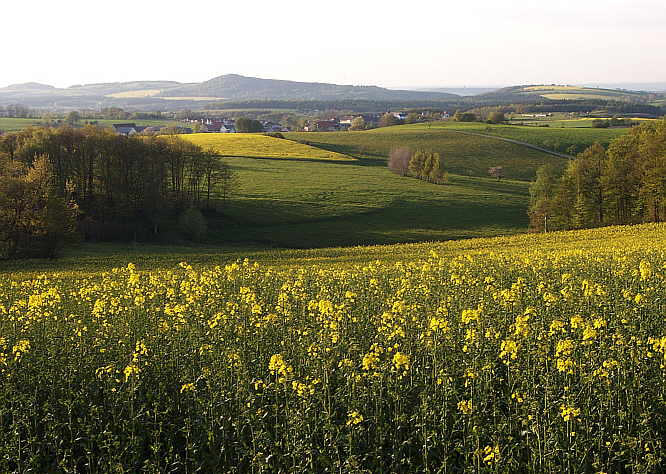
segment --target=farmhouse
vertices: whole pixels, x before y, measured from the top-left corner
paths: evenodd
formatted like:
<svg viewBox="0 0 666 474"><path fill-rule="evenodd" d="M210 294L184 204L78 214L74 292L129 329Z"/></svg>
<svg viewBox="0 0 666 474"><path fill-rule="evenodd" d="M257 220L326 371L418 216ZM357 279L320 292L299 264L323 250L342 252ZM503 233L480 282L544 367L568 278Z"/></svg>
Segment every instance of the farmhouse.
<svg viewBox="0 0 666 474"><path fill-rule="evenodd" d="M336 120L320 120L315 122L314 130L322 132L329 131L336 131L340 130L340 123Z"/></svg>
<svg viewBox="0 0 666 474"><path fill-rule="evenodd" d="M289 130L279 124L272 122L268 122L268 121L262 123L265 132L284 132L289 131Z"/></svg>
<svg viewBox="0 0 666 474"><path fill-rule="evenodd" d="M221 133L235 133L236 131L234 125L227 122L221 121L208 121L202 125L201 130L202 132Z"/></svg>
<svg viewBox="0 0 666 474"><path fill-rule="evenodd" d="M221 119L202 119L200 132L219 133L236 133L235 124L234 120Z"/></svg>
<svg viewBox="0 0 666 474"><path fill-rule="evenodd" d="M113 128L117 134L127 136L131 136L144 131L148 127L142 126L138 126L134 123L124 123L122 124L113 124Z"/></svg>

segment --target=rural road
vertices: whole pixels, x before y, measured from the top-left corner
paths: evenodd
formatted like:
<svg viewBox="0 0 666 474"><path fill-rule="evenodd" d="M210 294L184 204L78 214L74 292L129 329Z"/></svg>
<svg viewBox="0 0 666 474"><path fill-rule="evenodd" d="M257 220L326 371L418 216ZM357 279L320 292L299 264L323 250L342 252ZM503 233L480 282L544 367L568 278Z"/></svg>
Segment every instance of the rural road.
<svg viewBox="0 0 666 474"><path fill-rule="evenodd" d="M573 159L574 157L570 155L553 151L548 149L544 148L528 143L512 139L490 135L480 133L476 132L471 132L456 130L447 130L449 131L462 134L471 135L489 138L503 141L515 144L556 156L568 159Z"/></svg>

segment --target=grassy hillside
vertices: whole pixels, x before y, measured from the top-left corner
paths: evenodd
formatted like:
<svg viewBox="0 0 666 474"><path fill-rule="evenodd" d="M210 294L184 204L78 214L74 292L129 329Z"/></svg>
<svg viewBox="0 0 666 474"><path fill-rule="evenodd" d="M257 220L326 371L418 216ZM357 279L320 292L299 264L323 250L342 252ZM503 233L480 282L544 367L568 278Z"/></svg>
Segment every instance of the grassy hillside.
<svg viewBox="0 0 666 474"><path fill-rule="evenodd" d="M522 141L528 143L565 154L570 147L575 147L580 151L596 142L606 145L613 139L628 132L628 128L601 129L597 128L580 128L551 126L547 127L537 127L506 125L495 125L480 123L465 123L449 121L432 125L434 129L454 130L467 131Z"/></svg>
<svg viewBox="0 0 666 474"><path fill-rule="evenodd" d="M533 178L538 167L548 162L554 162L563 165L565 160L518 145L500 141L490 138L466 135L454 132L455 128L447 129L450 125L437 124L417 124L383 128L360 132L331 132L289 133L285 137L315 146L365 159L375 160L383 164L392 149L400 147L423 148L439 152L442 157L446 170L453 173L471 176L487 176L487 169L493 166L503 166L508 178L528 180Z"/></svg>
<svg viewBox="0 0 666 474"><path fill-rule="evenodd" d="M436 185L410 178L396 176L382 166L359 166L355 164L226 158L237 174L240 185L224 213L233 221L223 220L214 232L217 237L226 241L257 242L289 247L316 247L439 240L510 234L524 231L527 225L526 212L528 189L527 182L451 176L449 185Z"/></svg>
<svg viewBox="0 0 666 474"><path fill-rule="evenodd" d="M567 85L533 85L529 86L516 86L500 89L489 93L483 94L479 97L489 98L508 99L515 98L518 102L527 98L537 99L542 98L554 100L605 100L638 101L646 99L650 95L644 92L612 89L585 87Z"/></svg>
<svg viewBox="0 0 666 474"><path fill-rule="evenodd" d="M44 121L41 119L32 119L12 118L8 118L2 117L0 120L0 130L5 131L16 131L33 126L38 126L43 125Z"/></svg>
<svg viewBox="0 0 666 474"><path fill-rule="evenodd" d="M228 134L202 134L181 135L184 139L203 147L212 149L217 153L224 156L263 158L296 159L343 161L353 161L354 158L338 153L317 148L287 140L280 139L258 134L244 134L240 133Z"/></svg>
<svg viewBox="0 0 666 474"><path fill-rule="evenodd" d="M535 126L539 125L544 126L546 125L551 128L593 128L593 122L596 120L609 120L613 117L601 117L573 118L568 118L568 114L556 114L552 117L527 118L518 114L517 114L510 118L510 124L515 125L522 125ZM646 118L635 117L630 119L632 122L639 123L644 121L655 120ZM613 130L620 130L626 127L618 127Z"/></svg>
<svg viewBox="0 0 666 474"><path fill-rule="evenodd" d="M3 118L0 118L0 130L7 132L10 131L18 131L33 126L42 126L48 123L48 121L40 119ZM167 120L135 120L131 119L123 120L117 120L97 119L99 120L94 120L99 126L110 127L114 124L119 123L133 123L139 126L160 126L164 127L177 126L183 126L182 122ZM85 124L88 120L81 120L79 124Z"/></svg>
<svg viewBox="0 0 666 474"><path fill-rule="evenodd" d="M101 244L84 244L68 250L62 258L55 260L40 259L5 262L0 267L0 275L7 275L15 279L33 278L45 272L64 278L92 276L134 262L139 270L163 270L175 267L180 262L186 261L198 268L222 265L246 258L274 268L285 268L319 266L342 268L366 265L377 260L389 263L418 259L434 252L445 258L452 258L463 255L478 256L486 255L533 258L538 255L557 255L561 257L589 252L600 254L618 253L622 251L629 253L639 252L649 247L666 253L666 240L662 238L666 230L666 223L622 226L576 231L553 232L546 234L525 234L497 237L486 237L436 242L405 243L383 245L332 247L308 249L275 249L257 245L229 245L221 246L206 244L174 245L105 243Z"/></svg>

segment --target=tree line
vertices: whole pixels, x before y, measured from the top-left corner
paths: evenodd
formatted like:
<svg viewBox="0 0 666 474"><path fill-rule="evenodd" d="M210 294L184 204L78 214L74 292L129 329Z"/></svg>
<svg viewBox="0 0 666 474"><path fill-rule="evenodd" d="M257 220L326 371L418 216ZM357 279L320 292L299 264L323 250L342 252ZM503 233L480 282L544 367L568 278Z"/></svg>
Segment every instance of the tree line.
<svg viewBox="0 0 666 474"><path fill-rule="evenodd" d="M598 143L591 146L571 160L562 172L552 165L546 165L537 170L537 176L530 189L531 198L529 207L530 227L535 231L576 229L612 225L666 221L666 119L654 122L647 122L633 128L627 134L612 140L607 150Z"/></svg>
<svg viewBox="0 0 666 474"><path fill-rule="evenodd" d="M213 207L218 196L226 198L233 183L232 171L212 152L173 136L123 137L103 128L89 126L82 128L34 128L0 137L0 253L13 256L39 253L51 256L67 238L73 226L87 240L151 239L173 229L180 215L193 208L205 210ZM52 216L65 224L61 228L51 221Z"/></svg>

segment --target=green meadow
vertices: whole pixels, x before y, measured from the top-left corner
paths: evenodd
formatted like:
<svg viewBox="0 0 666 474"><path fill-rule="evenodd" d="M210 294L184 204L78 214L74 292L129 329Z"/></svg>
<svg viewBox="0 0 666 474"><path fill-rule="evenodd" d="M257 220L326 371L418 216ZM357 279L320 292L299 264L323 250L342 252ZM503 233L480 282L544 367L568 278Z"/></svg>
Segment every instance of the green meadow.
<svg viewBox="0 0 666 474"><path fill-rule="evenodd" d="M183 122L168 120L136 120L132 119L120 120L113 120L103 119L89 120L83 119L78 122L82 125L88 122L94 122L101 126L110 127L114 124L121 123L133 123L139 126L159 126L163 127L178 126L186 126ZM51 121L44 119L3 118L0 118L0 131L10 132L11 131L18 131L33 126L41 126L48 125Z"/></svg>
<svg viewBox="0 0 666 474"><path fill-rule="evenodd" d="M318 147L347 154L365 160L373 160L384 163L392 149L403 147L432 150L440 153L444 167L448 172L468 176L487 176L487 169L494 166L502 166L507 178L528 180L534 177L537 168L546 163L553 162L563 165L564 160L536 150L486 137L463 134L439 124L418 124L382 128L368 131L356 132L324 132L292 133L284 134L287 138Z"/></svg>
<svg viewBox="0 0 666 474"><path fill-rule="evenodd" d="M253 242L280 247L320 247L442 240L510 234L523 231L527 224L526 208L528 195L528 183L514 180L498 180L451 175L448 184L437 185L393 174L385 166L240 158L224 158L238 176L238 186L223 212L226 217L219 222L211 221L215 237L228 242Z"/></svg>

